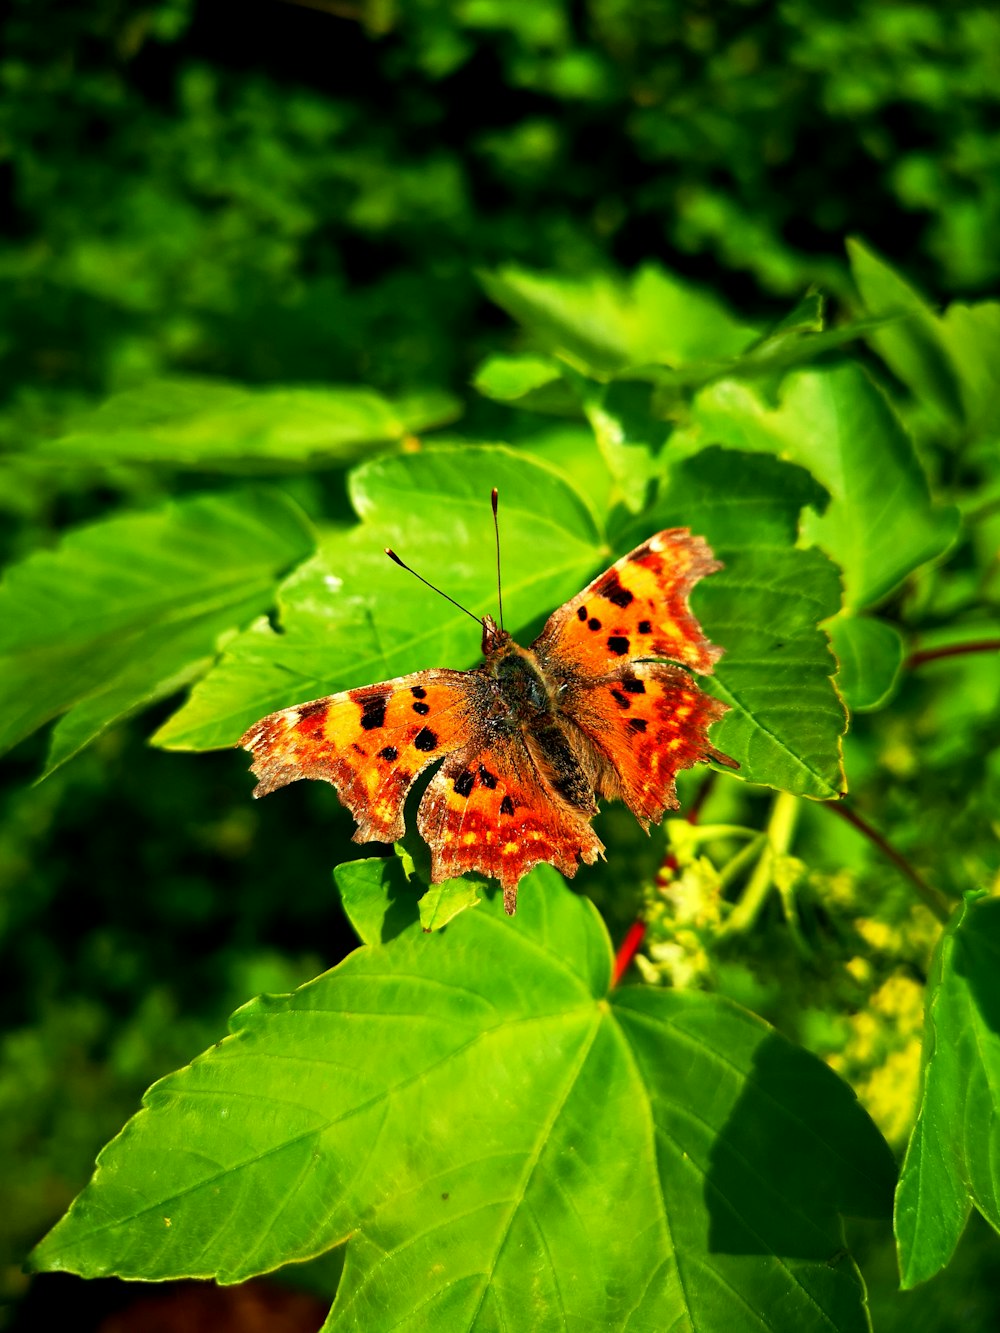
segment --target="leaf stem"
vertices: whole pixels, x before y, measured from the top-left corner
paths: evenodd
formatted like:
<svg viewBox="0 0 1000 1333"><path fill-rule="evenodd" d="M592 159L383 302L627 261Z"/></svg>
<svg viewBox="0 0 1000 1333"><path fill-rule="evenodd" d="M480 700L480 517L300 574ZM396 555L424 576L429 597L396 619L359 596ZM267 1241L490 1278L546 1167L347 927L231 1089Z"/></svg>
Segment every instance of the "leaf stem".
<svg viewBox="0 0 1000 1333"><path fill-rule="evenodd" d="M887 839L854 810L843 802L824 802L824 807L834 812L866 837L910 880L924 904L942 923L946 923L952 915L952 905L944 894L927 882L901 853L889 843Z"/></svg>
<svg viewBox="0 0 1000 1333"><path fill-rule="evenodd" d="M775 798L766 830L766 838L756 865L739 900L718 932L720 937L746 931L753 925L772 886L775 858L786 853L791 844L800 809L798 797L786 792L778 792Z"/></svg>
<svg viewBox="0 0 1000 1333"><path fill-rule="evenodd" d="M905 665L906 669L913 669L934 660L967 654L989 652L1000 652L1000 638L975 641L913 651L906 660Z"/></svg>

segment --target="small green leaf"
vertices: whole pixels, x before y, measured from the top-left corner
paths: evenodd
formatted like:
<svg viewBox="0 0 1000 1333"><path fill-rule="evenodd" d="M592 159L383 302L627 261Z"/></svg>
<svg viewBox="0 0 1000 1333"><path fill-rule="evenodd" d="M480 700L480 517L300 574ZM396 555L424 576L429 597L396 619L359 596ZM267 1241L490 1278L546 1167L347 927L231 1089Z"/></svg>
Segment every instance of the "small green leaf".
<svg viewBox="0 0 1000 1333"><path fill-rule="evenodd" d="M844 790L840 748L846 715L831 679L837 667L820 623L840 609L840 579L834 566L818 551L795 550L799 515L804 505L821 508L826 497L806 471L768 458L712 448L703 451L673 468L655 512L657 527L686 526L706 536L725 569L700 582L691 603L710 639L726 650L705 686L730 705L730 711L712 730L712 744L741 764L739 777L816 799L830 799Z"/></svg>
<svg viewBox="0 0 1000 1333"><path fill-rule="evenodd" d="M580 590L608 553L588 506L559 472L505 447L440 447L415 454L380 458L351 474L350 495L362 522L350 530L331 533L321 541L317 556L296 571L280 590L281 631L262 620L229 643L222 660L195 689L186 705L159 730L153 741L168 748L205 749L232 745L252 722L278 708L429 667L470 667L480 658L481 633L466 615L426 589L384 556L388 545L476 615L497 613L495 559L489 498L492 486L499 487L505 619L515 631L539 623L553 608Z"/></svg>
<svg viewBox="0 0 1000 1333"><path fill-rule="evenodd" d="M418 919L419 886L409 881L397 860L388 865L379 858L345 863L334 868L334 879L343 908L360 940L365 944L386 943Z"/></svg>
<svg viewBox="0 0 1000 1333"><path fill-rule="evenodd" d="M803 531L840 565L845 575L845 605L854 611L877 603L922 563L942 553L953 540L958 526L957 510L934 505L912 443L887 401L860 367L848 364L796 372L785 377L776 406L748 383L721 381L698 393L691 411L699 442L722 442L734 448L770 451L807 467L832 497L824 515L810 518Z"/></svg>
<svg viewBox="0 0 1000 1333"><path fill-rule="evenodd" d="M415 394L393 402L370 390L351 387L250 387L209 380L162 380L117 394L83 419L66 435L39 447L37 458L96 462L139 461L212 468L243 463L308 462L347 463L429 427L453 421L460 413L460 404L451 396L438 392Z"/></svg>
<svg viewBox="0 0 1000 1333"><path fill-rule="evenodd" d="M994 1229L1000 1231L1000 938L1000 900L970 893L939 941L930 979L925 1024L923 1083L916 1125L909 1143L897 1189L895 1226L899 1249L902 1286L907 1289L931 1277L949 1262L974 1206Z"/></svg>
<svg viewBox="0 0 1000 1333"><path fill-rule="evenodd" d="M55 550L36 553L8 571L0 592L0 748L7 748L55 716L66 714L54 731L47 772L64 762L112 723L179 688L210 666L220 640L272 604L279 575L310 552L314 538L302 513L279 492L256 490L184 500L155 513L113 519L70 533Z"/></svg>
<svg viewBox="0 0 1000 1333"><path fill-rule="evenodd" d="M421 898L419 904L420 921L425 931L438 930L447 925L463 911L480 903L480 886L473 881L464 879L450 879L440 884L432 885Z"/></svg>
<svg viewBox="0 0 1000 1333"><path fill-rule="evenodd" d="M835 617L827 627L840 668L837 677L837 685L851 710L861 712L877 709L883 705L893 690L903 662L904 646L898 629L873 617L848 615Z"/></svg>
<svg viewBox="0 0 1000 1333"><path fill-rule="evenodd" d="M501 402L513 403L528 410L579 417L580 411L578 400L563 378L563 367L553 359L530 356L493 355L481 364L473 379L473 386L485 396Z"/></svg>
<svg viewBox="0 0 1000 1333"><path fill-rule="evenodd" d="M829 1068L732 1003L716 995L629 988L608 993L613 952L598 914L546 866L524 880L516 918L505 919L497 893L438 932L412 925L387 944L371 944L292 995L255 1000L234 1016L231 1036L148 1092L143 1109L101 1154L96 1176L32 1256L33 1268L148 1279L195 1275L230 1282L323 1253L349 1236L343 1278L326 1327L331 1333L375 1328L656 1330L684 1326L710 1333L735 1327L779 1333L818 1328L858 1333L868 1328L861 1277L845 1250L840 1214L885 1216L895 1172L889 1150L849 1089Z"/></svg>

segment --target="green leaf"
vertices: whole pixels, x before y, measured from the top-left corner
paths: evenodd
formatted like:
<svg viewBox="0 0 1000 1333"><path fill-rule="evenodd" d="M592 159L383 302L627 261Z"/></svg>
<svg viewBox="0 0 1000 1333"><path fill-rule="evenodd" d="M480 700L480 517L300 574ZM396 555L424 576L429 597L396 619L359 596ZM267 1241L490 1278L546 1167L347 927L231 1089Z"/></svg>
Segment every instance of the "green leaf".
<svg viewBox="0 0 1000 1333"><path fill-rule="evenodd" d="M425 931L438 930L449 924L457 916L468 908L475 906L481 901L480 892L481 886L470 880L456 878L431 886L421 898L419 904L419 914L422 927Z"/></svg>
<svg viewBox="0 0 1000 1333"><path fill-rule="evenodd" d="M887 324L869 335L869 342L916 397L927 402L945 417L962 420L963 411L957 375L944 339L941 322L919 294L893 269L874 252L858 240L851 237L846 243L853 277L867 309L874 314L892 317Z"/></svg>
<svg viewBox="0 0 1000 1333"><path fill-rule="evenodd" d="M892 625L872 617L847 615L835 617L827 626L839 665L837 685L851 710L861 712L877 709L884 704L894 689L903 661L904 647L901 635Z"/></svg>
<svg viewBox="0 0 1000 1333"><path fill-rule="evenodd" d="M343 908L359 938L365 944L386 943L419 919L418 905L420 886L405 874L388 873L378 859L368 859L341 864L334 869L334 878Z"/></svg>
<svg viewBox="0 0 1000 1333"><path fill-rule="evenodd" d="M532 356L493 355L481 364L473 379L473 386L485 396L497 401L516 404L528 410L579 417L580 409L577 398L563 378L561 365L552 359Z"/></svg>
<svg viewBox="0 0 1000 1333"><path fill-rule="evenodd" d="M142 1110L101 1154L95 1178L32 1256L33 1268L150 1279L196 1275L231 1282L319 1254L349 1237L343 1278L326 1327L330 1332L378 1327L647 1330L867 1330L863 1284L845 1249L839 1214L882 1216L888 1211L894 1170L889 1150L847 1087L825 1065L719 995L635 988L608 993L613 952L597 912L546 866L525 879L517 917L504 918L498 894L432 934L414 924L386 945L367 946L292 995L257 999L234 1016L231 1036L149 1091ZM387 881L402 874L398 863L378 862Z"/></svg>
<svg viewBox="0 0 1000 1333"><path fill-rule="evenodd" d="M153 741L169 748L204 749L233 745L249 724L280 707L430 667L468 668L480 658L481 633L466 615L421 586L384 556L388 545L476 615L496 612L496 569L489 498L492 486L499 487L505 619L508 627L519 631L539 623L553 608L580 590L609 554L587 505L563 477L541 463L502 447L440 448L372 461L351 474L350 494L362 524L325 537L315 558L296 571L280 590L281 632L262 620L229 643L221 663L195 688L188 703L160 729Z"/></svg>
<svg viewBox="0 0 1000 1333"><path fill-rule="evenodd" d="M658 363L674 366L697 360L735 355L756 338L758 330L738 322L716 298L652 263L641 267L628 280L607 275L575 280L511 268L481 275L483 286L492 299L525 326L539 348L548 355L561 355L579 370L605 377L630 366Z"/></svg>
<svg viewBox="0 0 1000 1333"><path fill-rule="evenodd" d="M209 666L222 639L272 604L279 575L310 552L314 538L302 513L278 491L253 490L224 495L209 495L179 502L159 512L113 519L69 534L54 551L39 552L9 569L0 591L0 748L9 747L52 718L65 713L54 732L47 772L68 759L112 723L141 707L170 694Z"/></svg>
<svg viewBox="0 0 1000 1333"><path fill-rule="evenodd" d="M823 507L824 493L804 470L764 457L711 448L673 467L654 516L657 527L686 526L706 537L725 569L697 585L691 604L710 639L726 649L712 676L702 683L730 706L730 712L712 730L712 744L740 763L739 777L816 799L830 799L844 790L840 748L846 721L844 709L830 678L837 668L820 623L836 613L840 605L840 581L836 568L818 551L795 550L799 515L803 506Z"/></svg>
<svg viewBox="0 0 1000 1333"><path fill-rule="evenodd" d="M1000 430L1000 302L953 303L939 317L910 285L880 257L855 239L847 242L853 276L867 308L875 315L895 316L869 335L870 342L913 395L953 421L963 423L971 436L988 436Z"/></svg>
<svg viewBox="0 0 1000 1333"><path fill-rule="evenodd" d="M347 463L429 427L455 420L461 408L453 397L439 392L416 394L392 402L370 390L351 387L248 387L215 380L160 380L117 394L84 418L67 435L43 445L35 452L39 458L93 462L141 461L210 468L243 463L308 462Z"/></svg>
<svg viewBox="0 0 1000 1333"><path fill-rule="evenodd" d="M923 1081L916 1126L910 1139L897 1190L895 1226L899 1250L902 1286L906 1289L930 1278L949 1262L974 1206L994 1229L1000 1231L1000 938L1000 900L970 893L939 941L930 979L925 1024Z"/></svg>
<svg viewBox="0 0 1000 1333"><path fill-rule="evenodd" d="M953 540L958 526L958 510L935 505L911 442L887 401L860 367L849 363L795 372L785 377L776 406L752 385L729 380L716 383L698 394L692 408L697 441L726 443L732 447L773 452L807 467L832 497L824 515L808 518L803 533L828 553L845 573L845 605L852 611L876 604L922 563L942 553Z"/></svg>

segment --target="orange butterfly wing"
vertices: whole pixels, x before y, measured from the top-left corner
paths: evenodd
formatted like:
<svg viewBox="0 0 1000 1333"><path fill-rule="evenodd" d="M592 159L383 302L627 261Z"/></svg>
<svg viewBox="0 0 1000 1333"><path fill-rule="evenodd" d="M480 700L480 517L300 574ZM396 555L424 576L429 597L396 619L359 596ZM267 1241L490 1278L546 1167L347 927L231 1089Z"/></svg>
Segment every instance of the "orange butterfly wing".
<svg viewBox="0 0 1000 1333"><path fill-rule="evenodd" d="M428 785L418 810L418 829L432 850L432 880L436 882L471 870L500 880L507 912L514 912L518 880L539 862L555 864L568 878L576 873L578 858L591 865L605 851L586 813L572 807L541 776L524 737L516 732L488 739L479 732L468 745L450 755Z"/></svg>
<svg viewBox="0 0 1000 1333"><path fill-rule="evenodd" d="M597 794L624 800L645 828L677 805L675 774L707 758L735 768L736 764L709 744L707 729L727 711L726 705L701 691L688 671L653 659L667 658L702 673L710 673L723 650L707 641L687 602L697 580L721 568L704 539L680 528L658 532L592 582L584 591L553 613L533 647L544 670L561 683L562 712L579 728L596 753Z"/></svg>
<svg viewBox="0 0 1000 1333"><path fill-rule="evenodd" d="M557 660L561 671L588 678L600 678L621 668L629 658L664 658L709 674L723 650L709 643L687 604L690 593L698 579L722 568L704 539L682 528L660 531L619 561L551 615L532 648L544 665Z"/></svg>
<svg viewBox="0 0 1000 1333"><path fill-rule="evenodd" d="M470 715L469 672L430 670L294 706L269 715L249 728L239 743L253 754L252 770L259 780L253 796L259 797L300 778L322 779L334 784L340 799L358 820L354 840L392 842L404 835L403 805L415 779L426 766L468 741L474 720Z"/></svg>

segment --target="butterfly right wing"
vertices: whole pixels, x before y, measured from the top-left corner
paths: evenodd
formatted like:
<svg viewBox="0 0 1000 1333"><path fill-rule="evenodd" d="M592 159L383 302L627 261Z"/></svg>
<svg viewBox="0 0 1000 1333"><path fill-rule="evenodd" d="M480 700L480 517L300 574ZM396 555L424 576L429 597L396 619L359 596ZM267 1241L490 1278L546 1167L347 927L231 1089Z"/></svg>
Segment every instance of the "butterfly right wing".
<svg viewBox="0 0 1000 1333"><path fill-rule="evenodd" d="M253 754L252 770L259 779L253 794L257 798L303 777L329 781L357 821L354 842L393 842L404 835L403 805L416 777L429 764L465 744L475 728L470 673L436 668L290 707L268 715L250 727L238 743Z"/></svg>

